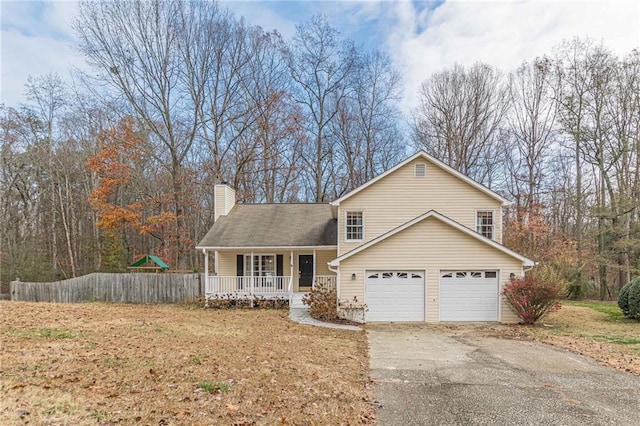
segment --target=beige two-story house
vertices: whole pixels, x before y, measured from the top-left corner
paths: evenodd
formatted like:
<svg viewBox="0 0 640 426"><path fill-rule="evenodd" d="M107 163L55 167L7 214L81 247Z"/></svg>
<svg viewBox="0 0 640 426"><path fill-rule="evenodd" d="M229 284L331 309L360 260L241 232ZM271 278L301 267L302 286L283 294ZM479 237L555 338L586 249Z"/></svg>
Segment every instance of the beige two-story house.
<svg viewBox="0 0 640 426"><path fill-rule="evenodd" d="M320 284L336 288L343 315L362 322L518 321L501 296L501 288L512 276L522 276L535 262L502 245L502 207L508 200L423 152L419 152L384 173L329 204L236 204L234 190L226 185L215 185L215 223L197 247L205 256L206 296L263 297L291 297Z"/></svg>

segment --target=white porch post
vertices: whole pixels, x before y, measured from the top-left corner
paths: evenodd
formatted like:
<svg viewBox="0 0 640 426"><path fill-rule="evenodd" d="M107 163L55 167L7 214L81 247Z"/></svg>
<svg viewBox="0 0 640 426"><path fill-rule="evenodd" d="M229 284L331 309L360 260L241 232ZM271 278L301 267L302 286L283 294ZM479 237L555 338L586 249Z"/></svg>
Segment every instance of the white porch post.
<svg viewBox="0 0 640 426"><path fill-rule="evenodd" d="M312 285L312 289L316 288L315 287L316 279L316 250L313 250L313 270Z"/></svg>
<svg viewBox="0 0 640 426"><path fill-rule="evenodd" d="M205 286L204 290L205 302L205 307L208 306L207 292L209 288L209 283L208 262L209 258L208 251L209 250L204 249L205 260L204 267L204 280Z"/></svg>
<svg viewBox="0 0 640 426"><path fill-rule="evenodd" d="M252 250L250 258L250 266L249 264L250 270L250 284L249 289L251 298L251 307L253 307L253 303L254 283L254 253Z"/></svg>
<svg viewBox="0 0 640 426"><path fill-rule="evenodd" d="M218 276L219 274L219 252L216 250L214 253L214 275Z"/></svg>
<svg viewBox="0 0 640 426"><path fill-rule="evenodd" d="M294 265L293 250L291 250L290 255L290 282L291 286L290 291L290 300L293 292L293 285L294 269Z"/></svg>

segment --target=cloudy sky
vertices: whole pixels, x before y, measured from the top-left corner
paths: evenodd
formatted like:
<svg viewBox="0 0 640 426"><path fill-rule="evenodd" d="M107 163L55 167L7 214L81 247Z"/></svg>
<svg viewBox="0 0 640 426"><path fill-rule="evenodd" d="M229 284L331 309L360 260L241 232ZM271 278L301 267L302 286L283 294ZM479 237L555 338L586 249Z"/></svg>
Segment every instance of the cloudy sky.
<svg viewBox="0 0 640 426"><path fill-rule="evenodd" d="M587 36L602 42L620 56L640 47L640 0L580 1L511 0L485 1L352 1L232 1L223 3L250 23L259 25L268 30L277 29L287 39L293 35L296 24L319 12L326 14L332 24L346 36L367 47L376 47L388 53L403 77L403 98L400 105L403 112L408 113L416 104L416 94L421 82L432 72L455 63L469 64L482 61L510 71L523 61L548 53L564 39ZM14 1L0 0L1 28L1 56L0 101L10 106L17 106L24 101L23 91L27 76L55 72L70 80L72 66L83 68L83 59L74 51L75 38L71 25L78 4L72 1Z"/></svg>

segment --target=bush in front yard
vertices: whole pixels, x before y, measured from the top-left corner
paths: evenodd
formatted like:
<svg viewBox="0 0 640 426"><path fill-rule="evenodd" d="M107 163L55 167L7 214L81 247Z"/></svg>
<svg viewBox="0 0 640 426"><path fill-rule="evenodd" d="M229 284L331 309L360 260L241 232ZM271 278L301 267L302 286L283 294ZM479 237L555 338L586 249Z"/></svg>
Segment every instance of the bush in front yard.
<svg viewBox="0 0 640 426"><path fill-rule="evenodd" d="M305 305L309 306L309 314L314 318L323 321L335 321L338 319L337 300L337 294L336 289L330 289L323 285L316 285L308 294L304 296L302 300Z"/></svg>
<svg viewBox="0 0 640 426"><path fill-rule="evenodd" d="M526 276L511 280L507 285L505 285L502 293L510 305L514 310L520 319L522 324L534 324L545 315L560 308L559 301L563 293L563 289L554 283L544 282L532 276Z"/></svg>
<svg viewBox="0 0 640 426"><path fill-rule="evenodd" d="M633 280L621 289L618 298L618 305L625 316L633 319L640 320L640 275Z"/></svg>
<svg viewBox="0 0 640 426"><path fill-rule="evenodd" d="M630 287L633 281L622 287L618 295L618 300L617 302L619 307L623 313L625 317L629 317L630 312L629 309L629 299L628 301L629 291Z"/></svg>

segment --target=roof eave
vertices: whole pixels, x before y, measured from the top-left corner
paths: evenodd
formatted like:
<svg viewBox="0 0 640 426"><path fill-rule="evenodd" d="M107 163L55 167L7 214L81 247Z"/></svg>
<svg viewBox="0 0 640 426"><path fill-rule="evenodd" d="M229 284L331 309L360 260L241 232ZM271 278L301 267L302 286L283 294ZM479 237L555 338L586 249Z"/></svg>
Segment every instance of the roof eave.
<svg viewBox="0 0 640 426"><path fill-rule="evenodd" d="M454 228L459 230L467 235L493 247L496 249L521 261L523 266L535 266L536 262L500 244L495 241L485 237L458 223L434 210L431 210L415 218L360 246L336 258L329 262L330 266L335 267L339 266L340 262L356 254L361 252L378 243L430 217L434 217Z"/></svg>
<svg viewBox="0 0 640 426"><path fill-rule="evenodd" d="M315 245L293 246L224 246L203 246L199 245L194 248L197 250L206 250L210 251L215 250L221 251L224 250L230 251L235 250L239 251L242 250L244 251L249 250L326 250L337 249L337 245Z"/></svg>

